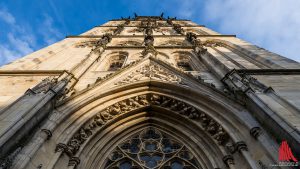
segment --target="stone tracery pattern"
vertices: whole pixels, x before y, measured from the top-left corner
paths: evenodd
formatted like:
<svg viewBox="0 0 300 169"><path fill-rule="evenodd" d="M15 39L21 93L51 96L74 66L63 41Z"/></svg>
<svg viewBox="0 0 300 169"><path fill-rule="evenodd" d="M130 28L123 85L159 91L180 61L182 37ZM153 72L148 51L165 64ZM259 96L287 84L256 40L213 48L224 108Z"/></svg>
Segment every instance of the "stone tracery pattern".
<svg viewBox="0 0 300 169"><path fill-rule="evenodd" d="M149 78L155 80L165 81L168 82L173 82L180 83L181 81L181 79L177 76L168 72L161 67L157 65L146 65L135 71L131 73L125 78L122 79L116 83L115 84L115 85L119 85L131 83L139 81L143 79L144 78Z"/></svg>
<svg viewBox="0 0 300 169"><path fill-rule="evenodd" d="M95 115L91 121L90 121L75 134L70 140L67 144L59 143L56 148L55 152L62 152L66 153L70 157L74 157L80 148L80 147L97 129L101 127L114 118L118 116L141 108L154 107L159 107L173 111L183 116L193 120L198 121L206 132L220 145L225 145L229 140L229 136L222 126L210 117L203 112L198 110L194 107L188 104L183 102L166 96L155 94L146 94L133 97L119 102L112 105L108 107L104 110Z"/></svg>
<svg viewBox="0 0 300 169"><path fill-rule="evenodd" d="M119 144L115 149L110 155L107 160L105 167L107 169L115 168L130 169L134 168L139 169L157 169L161 168L168 169L178 169L183 168L198 169L199 164L194 156L185 145L159 130L157 128L149 127L136 134L135 134L128 139Z"/></svg>

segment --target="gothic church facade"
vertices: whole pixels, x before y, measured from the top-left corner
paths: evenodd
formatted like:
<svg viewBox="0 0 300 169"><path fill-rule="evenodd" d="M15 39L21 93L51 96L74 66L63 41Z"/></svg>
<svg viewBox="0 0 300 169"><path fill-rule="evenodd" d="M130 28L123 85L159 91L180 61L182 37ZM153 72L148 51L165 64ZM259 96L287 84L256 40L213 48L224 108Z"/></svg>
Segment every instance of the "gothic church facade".
<svg viewBox="0 0 300 169"><path fill-rule="evenodd" d="M234 35L222 35L192 21L160 16L135 16L134 18L116 19L95 27L80 35L67 37L63 40L15 61L0 68L0 148L1 168L26 169L104 169L117 168L156 169L160 168L181 169L264 169L279 163L279 146L285 140L288 144L290 161L300 157L300 64L294 61L268 51L239 39ZM278 166L272 168L287 168Z"/></svg>

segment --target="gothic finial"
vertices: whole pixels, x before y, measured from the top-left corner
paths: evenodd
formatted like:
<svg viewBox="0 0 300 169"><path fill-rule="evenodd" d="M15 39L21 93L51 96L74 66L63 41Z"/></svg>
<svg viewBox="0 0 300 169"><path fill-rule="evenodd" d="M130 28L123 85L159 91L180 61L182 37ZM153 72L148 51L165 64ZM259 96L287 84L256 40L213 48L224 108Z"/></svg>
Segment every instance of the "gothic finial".
<svg viewBox="0 0 300 169"><path fill-rule="evenodd" d="M135 12L134 15L135 17L139 17L138 16Z"/></svg>
<svg viewBox="0 0 300 169"><path fill-rule="evenodd" d="M121 19L124 19L122 16Z"/></svg>
<svg viewBox="0 0 300 169"><path fill-rule="evenodd" d="M162 12L160 16L162 19L164 14L164 13Z"/></svg>

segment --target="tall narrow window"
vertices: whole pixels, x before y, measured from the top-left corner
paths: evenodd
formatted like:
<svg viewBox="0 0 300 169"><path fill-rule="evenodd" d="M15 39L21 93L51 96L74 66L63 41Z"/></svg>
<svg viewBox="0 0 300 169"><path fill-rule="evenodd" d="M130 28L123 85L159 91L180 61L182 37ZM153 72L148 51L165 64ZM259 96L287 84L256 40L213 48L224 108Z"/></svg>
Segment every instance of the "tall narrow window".
<svg viewBox="0 0 300 169"><path fill-rule="evenodd" d="M106 162L105 169L200 169L199 165L195 157L184 144L165 133L156 128L152 127L149 127L132 136L117 146L113 152L110 155Z"/></svg>

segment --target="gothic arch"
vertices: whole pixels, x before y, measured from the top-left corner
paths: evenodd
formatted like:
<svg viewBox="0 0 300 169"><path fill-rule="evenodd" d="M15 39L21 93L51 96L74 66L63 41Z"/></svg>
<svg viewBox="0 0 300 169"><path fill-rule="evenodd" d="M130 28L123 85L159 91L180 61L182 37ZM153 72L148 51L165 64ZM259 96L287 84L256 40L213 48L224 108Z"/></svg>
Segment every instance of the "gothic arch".
<svg viewBox="0 0 300 169"><path fill-rule="evenodd" d="M171 119L170 116L171 115L163 117L158 115L165 115L161 113L151 112L156 117L150 117L149 113L141 112L133 114L125 118L121 117L123 122L114 122L115 125L114 128L106 129L109 134L113 131L119 131L114 134L110 140L106 142L109 146L105 148L98 144L104 141L100 136L95 136L90 142L90 143L80 154L84 155L85 154L92 151L92 157L89 161L85 161L81 166L84 168L93 168L96 166L102 166L101 164L105 163L108 157L115 147L118 144L126 139L126 135L132 135L132 131L136 130L140 130L150 126L153 127L158 128L163 131L182 141L185 146L196 156L197 160L203 168L211 168L219 166L224 166L221 158L215 161L214 162L213 156L219 153L224 154L221 150L217 149L209 143L209 141L201 138L206 138L203 134L200 136L195 133L191 133L192 129L184 128L182 122L178 121L173 121L173 115ZM205 144L194 144L198 141L198 142L202 142ZM201 145L207 147L206 151ZM175 127L175 124L180 124L180 126ZM97 147L96 150L93 151L93 147ZM91 161L98 161L98 163L94 163ZM101 150L106 153L101 154ZM121 126L127 126L125 128Z"/></svg>
<svg viewBox="0 0 300 169"><path fill-rule="evenodd" d="M109 70L114 71L121 68L124 64L125 63L127 58L128 58L128 52L118 51L114 51L104 55L106 56L102 58L104 60L100 62L99 69L101 71L105 70Z"/></svg>
<svg viewBox="0 0 300 169"><path fill-rule="evenodd" d="M88 126L92 128L92 131L87 131L87 129L81 128L70 140L67 144L67 148L61 145L58 147L58 151L63 151L71 157L76 154L80 157L81 154L86 154L83 152L77 152L87 150L90 154L87 160L98 161L103 157L103 152L109 152L109 150L104 150L101 154L100 150L94 150L96 154L100 153L101 157L98 157L98 160L92 159L97 157L94 157L90 153L95 147L103 148L99 145L99 143L108 147L107 144L114 141L108 139L101 140L103 134L99 134L100 132L109 128L114 132L120 130L115 128L118 121L121 121L122 125L128 126L122 130L126 130L135 128L135 121L143 126L148 125L155 125L159 128L161 124L165 128L173 127L177 134L178 133L185 131L190 133L185 133L185 139L192 137L195 133L195 128L199 128L196 131L199 131L201 125L197 124L193 128L185 129L178 124L185 125L185 128L191 127L191 123L198 123L189 121L190 118L196 120L201 117L203 120L202 126L207 123L208 127L206 134L202 133L200 134L192 140L186 142L194 143L190 146L198 147L204 146L196 143L201 141L205 143L206 147L205 152L197 152L199 160L201 164L201 168L214 168L225 165L219 162L223 160L221 158L226 155L224 148L220 148L218 145L224 145L228 141L229 137L225 132L225 130L213 120L204 114L202 114L193 108L178 100L175 100L166 96L155 94L145 94L129 98L125 101L117 103L105 109L105 110L116 113L118 111L112 110L117 105L122 105L126 104L129 106L134 103L127 101L136 99L138 97L142 99L138 103L146 105L139 106L135 109L126 111L128 107L124 109L126 113L120 114L120 116L116 115L116 119L112 118L109 114L105 113L101 117L97 115L93 117L94 121L90 122ZM87 161L80 166L80 168L95 168L95 164L85 164L92 162ZM185 111L175 110L175 104L188 106ZM95 145L85 143L86 139L92 136L96 140ZM113 135L118 136L118 137L115 141L120 140L123 134L120 131ZM144 116L140 116L146 121L140 121L137 117L140 113L144 113ZM93 130L96 125L104 128L97 131ZM78 140L82 140L82 146L79 150L80 145L73 142L78 142ZM219 160L216 160L216 156L221 153L223 156L218 156ZM188 118L182 122L182 116ZM199 157L205 157L210 158L205 160ZM147 98L152 104L146 103ZM206 146L210 144L215 144L215 146ZM201 138L209 138L209 140L204 140ZM131 116L135 116L134 121ZM207 122L208 118L212 122ZM204 147L198 150L204 150ZM217 133L212 130L216 129ZM152 106L150 110L148 106ZM152 118L151 114L155 114ZM213 125L217 125L214 128ZM112 123L114 124L111 128ZM143 112L147 111L147 113Z"/></svg>
<svg viewBox="0 0 300 169"><path fill-rule="evenodd" d="M207 70L206 69L206 68L204 64L200 61L198 57L193 54L192 52L188 51L179 51L181 50L174 52L171 54L174 59L174 63L176 66L179 60L180 62L180 57L186 57L187 61L187 62L191 67L193 71Z"/></svg>
<svg viewBox="0 0 300 169"><path fill-rule="evenodd" d="M180 85L155 82L140 82L120 87L110 91L106 91L96 96L88 97L83 94L76 96L86 100L81 102L79 98L74 98L60 108L65 111L60 114L64 114L66 121L59 126L58 130L65 131L55 137L59 143L57 149L57 153L68 152L67 146L71 140L82 132L84 139L87 135L87 139L104 138L110 140L107 135L102 133L102 128L96 131L92 131L92 134L85 130L79 131L96 117L98 113L112 106L125 100L132 99L146 95L149 99L149 95L158 95L166 97L182 103L186 105L191 105L195 107L196 111L203 112L215 122L221 125L224 131L228 131L230 140L234 142L239 142L248 137L247 131L253 126L257 125L253 119L242 107L235 103L228 100L220 101L220 94L213 92L208 95L203 91L199 92L199 89L184 88ZM212 152L219 152L219 154L226 155L224 146L216 141L214 135L210 135L209 132L202 128L202 124L197 121L198 116L189 115L184 113L181 115L178 110L172 110L170 103L169 108L154 105L150 105L151 109L146 109L150 106L143 101L139 103L146 105L132 110L119 116L111 121L109 126L116 127L115 124L120 123L125 126L124 130L134 124L134 116L144 112L155 112L158 118L150 118L157 125L165 126L169 123L168 127L161 129L165 132L171 131L170 127L177 125L185 121L184 126L189 127L193 126L193 131L201 131L202 135L194 139L195 143L203 138L208 139L204 142L213 144ZM77 157L81 157L81 153L75 154L81 151L84 155L85 148L80 148L74 153L69 153L71 166L76 161ZM220 166L220 159L215 162L212 160L206 160L207 165ZM64 158L58 158L62 155L56 155L52 162L55 164L57 160L67 160ZM234 157L237 161L245 159L236 153L235 152ZM189 138L194 134L180 135L180 138ZM84 142L82 147L90 145L89 140ZM211 92L215 89L210 89L205 86L207 92ZM149 119L144 122L141 126L149 124ZM177 131L189 131L182 128ZM180 94L171 91L182 91ZM246 159L250 163L254 162L250 159ZM117 96L111 96L112 93L116 93ZM163 121L167 115L169 115L167 120ZM116 128L110 130L117 132ZM84 161L80 165L86 165ZM95 145L89 147L96 147L99 145ZM150 117L149 114L143 117ZM114 140L121 140L119 137ZM78 103L83 103L80 105L75 105ZM191 92L194 96L190 96ZM189 96L185 93L190 93ZM171 117L174 120L172 123ZM209 157L209 154L204 155ZM246 119L249 121L244 121Z"/></svg>

